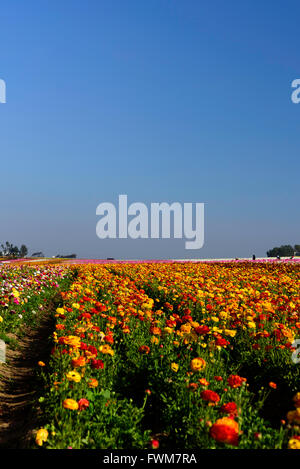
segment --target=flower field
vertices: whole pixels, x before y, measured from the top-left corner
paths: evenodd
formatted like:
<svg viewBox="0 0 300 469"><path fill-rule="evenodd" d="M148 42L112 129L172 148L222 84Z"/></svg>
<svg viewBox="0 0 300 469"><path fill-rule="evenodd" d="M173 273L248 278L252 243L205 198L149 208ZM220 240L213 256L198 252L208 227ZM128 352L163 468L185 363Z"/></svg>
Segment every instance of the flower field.
<svg viewBox="0 0 300 469"><path fill-rule="evenodd" d="M57 263L53 264L4 266L0 267L1 289L0 297L1 333L6 334L33 320L37 311L43 312L43 302L55 295L60 297L52 311L55 322L51 335L52 349L48 361L44 362L37 357L37 369L42 383L38 389L39 422L33 433L32 447L51 449L147 449L151 448L170 449L300 449L300 369L294 343L300 336L300 264L293 262L117 263Z"/></svg>

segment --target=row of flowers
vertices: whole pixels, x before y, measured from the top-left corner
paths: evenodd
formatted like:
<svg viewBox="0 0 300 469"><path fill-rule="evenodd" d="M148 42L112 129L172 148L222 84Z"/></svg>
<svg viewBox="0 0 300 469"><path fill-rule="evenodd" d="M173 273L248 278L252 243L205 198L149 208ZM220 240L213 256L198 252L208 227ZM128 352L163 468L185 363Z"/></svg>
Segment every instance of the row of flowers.
<svg viewBox="0 0 300 469"><path fill-rule="evenodd" d="M71 287L62 294L62 306L56 310L56 330L53 337L54 345L50 362L41 368L47 384L41 403L44 409L44 426L37 432L36 443L51 448L64 447L112 448L145 447L210 448L226 446L243 448L298 447L298 399L295 397L296 408L276 430L260 412L269 394L278 392L276 380L268 380L255 396L249 388L248 377L239 373L239 364L233 358L240 337L256 352L268 346L280 353L290 351L299 326L299 269L291 265L195 264L174 264L159 264L78 265L70 268L78 276Z"/></svg>

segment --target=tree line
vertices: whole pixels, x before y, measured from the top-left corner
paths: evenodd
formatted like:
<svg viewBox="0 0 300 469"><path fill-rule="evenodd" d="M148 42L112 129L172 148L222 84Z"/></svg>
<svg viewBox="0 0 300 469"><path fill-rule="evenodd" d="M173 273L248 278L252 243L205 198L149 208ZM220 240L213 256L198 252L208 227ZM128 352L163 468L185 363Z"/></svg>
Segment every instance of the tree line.
<svg viewBox="0 0 300 469"><path fill-rule="evenodd" d="M27 246L23 244L19 247L7 241L6 242L5 244L1 244L0 256L23 257L27 256L28 252L28 250Z"/></svg>
<svg viewBox="0 0 300 469"><path fill-rule="evenodd" d="M282 245L279 247L275 247L267 251L267 256L270 257L288 257L298 255L300 255L300 245L295 244L297 245L291 246L293 245Z"/></svg>
<svg viewBox="0 0 300 469"><path fill-rule="evenodd" d="M6 257L21 258L26 257L28 253L28 249L26 245L23 244L19 247L7 241L5 242L7 243L0 245L0 257ZM77 256L76 254L64 255L60 255L60 254L54 257L59 258L76 258ZM44 252L36 252L32 253L31 257L45 257L43 253Z"/></svg>

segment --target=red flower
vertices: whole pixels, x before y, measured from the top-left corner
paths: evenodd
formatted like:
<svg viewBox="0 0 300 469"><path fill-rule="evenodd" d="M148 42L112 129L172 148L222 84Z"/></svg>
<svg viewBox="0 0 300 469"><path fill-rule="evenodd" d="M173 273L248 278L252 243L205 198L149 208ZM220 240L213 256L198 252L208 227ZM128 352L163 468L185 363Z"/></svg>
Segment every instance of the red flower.
<svg viewBox="0 0 300 469"><path fill-rule="evenodd" d="M140 353L150 354L149 353L150 351L150 347L149 347L145 345L142 346L138 348L140 349L138 349Z"/></svg>
<svg viewBox="0 0 300 469"><path fill-rule="evenodd" d="M92 317L90 313L83 313L79 315L78 318L79 322L81 319L85 319L88 320L92 318L90 317Z"/></svg>
<svg viewBox="0 0 300 469"><path fill-rule="evenodd" d="M95 347L91 345L88 346L88 351L94 355L97 355L98 352L96 347Z"/></svg>
<svg viewBox="0 0 300 469"><path fill-rule="evenodd" d="M229 344L229 342L225 339L221 337L219 337L218 339L217 337L216 344L218 346L225 346Z"/></svg>
<svg viewBox="0 0 300 469"><path fill-rule="evenodd" d="M153 449L157 449L159 446L159 441L155 439L152 439L151 441L151 445Z"/></svg>
<svg viewBox="0 0 300 469"><path fill-rule="evenodd" d="M78 408L80 411L84 410L89 407L89 401L87 399L83 398L81 398L78 402Z"/></svg>
<svg viewBox="0 0 300 469"><path fill-rule="evenodd" d="M219 394L211 390L203 390L200 394L200 396L203 400L214 403L218 402L220 399L220 398Z"/></svg>
<svg viewBox="0 0 300 469"><path fill-rule="evenodd" d="M228 383L231 388L237 388L241 386L246 380L246 378L241 377L238 375L230 375L227 380Z"/></svg>
<svg viewBox="0 0 300 469"><path fill-rule="evenodd" d="M219 442L229 444L236 446L237 446L238 442L238 436L234 429L226 425L213 425L210 430L210 436Z"/></svg>
<svg viewBox="0 0 300 469"><path fill-rule="evenodd" d="M231 416L236 416L237 414L237 406L235 402L230 402L223 404L220 409L221 412L228 414Z"/></svg>
<svg viewBox="0 0 300 469"><path fill-rule="evenodd" d="M199 326L194 329L196 333L200 335L204 335L208 333L210 330L210 328L208 326L204 325L203 326Z"/></svg>
<svg viewBox="0 0 300 469"><path fill-rule="evenodd" d="M92 359L91 362L91 364L92 368L97 369L103 369L104 367L104 362L101 360L96 359Z"/></svg>
<svg viewBox="0 0 300 469"><path fill-rule="evenodd" d="M210 428L210 436L218 442L232 445L237 446L238 444L238 423L233 420L226 417L216 421Z"/></svg>
<svg viewBox="0 0 300 469"><path fill-rule="evenodd" d="M114 340L112 334L109 334L104 337L105 342L112 344L114 343Z"/></svg>

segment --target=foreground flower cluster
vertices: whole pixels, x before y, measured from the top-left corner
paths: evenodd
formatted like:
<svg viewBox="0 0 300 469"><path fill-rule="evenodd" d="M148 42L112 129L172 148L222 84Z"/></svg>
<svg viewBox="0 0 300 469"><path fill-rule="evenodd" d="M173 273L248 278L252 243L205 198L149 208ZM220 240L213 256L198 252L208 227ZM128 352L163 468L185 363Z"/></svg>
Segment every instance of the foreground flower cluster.
<svg viewBox="0 0 300 469"><path fill-rule="evenodd" d="M69 268L75 276L72 286L62 293L62 304L56 310L56 329L53 335L54 343L50 363L41 369L45 376L45 391L40 401L44 413L42 426L36 435L36 443L47 448L141 448L157 447L166 448L299 448L299 366L291 361L294 339L300 336L300 323L299 266L291 264L216 263L206 264L143 264L77 265ZM286 412L292 404L294 409Z"/></svg>

